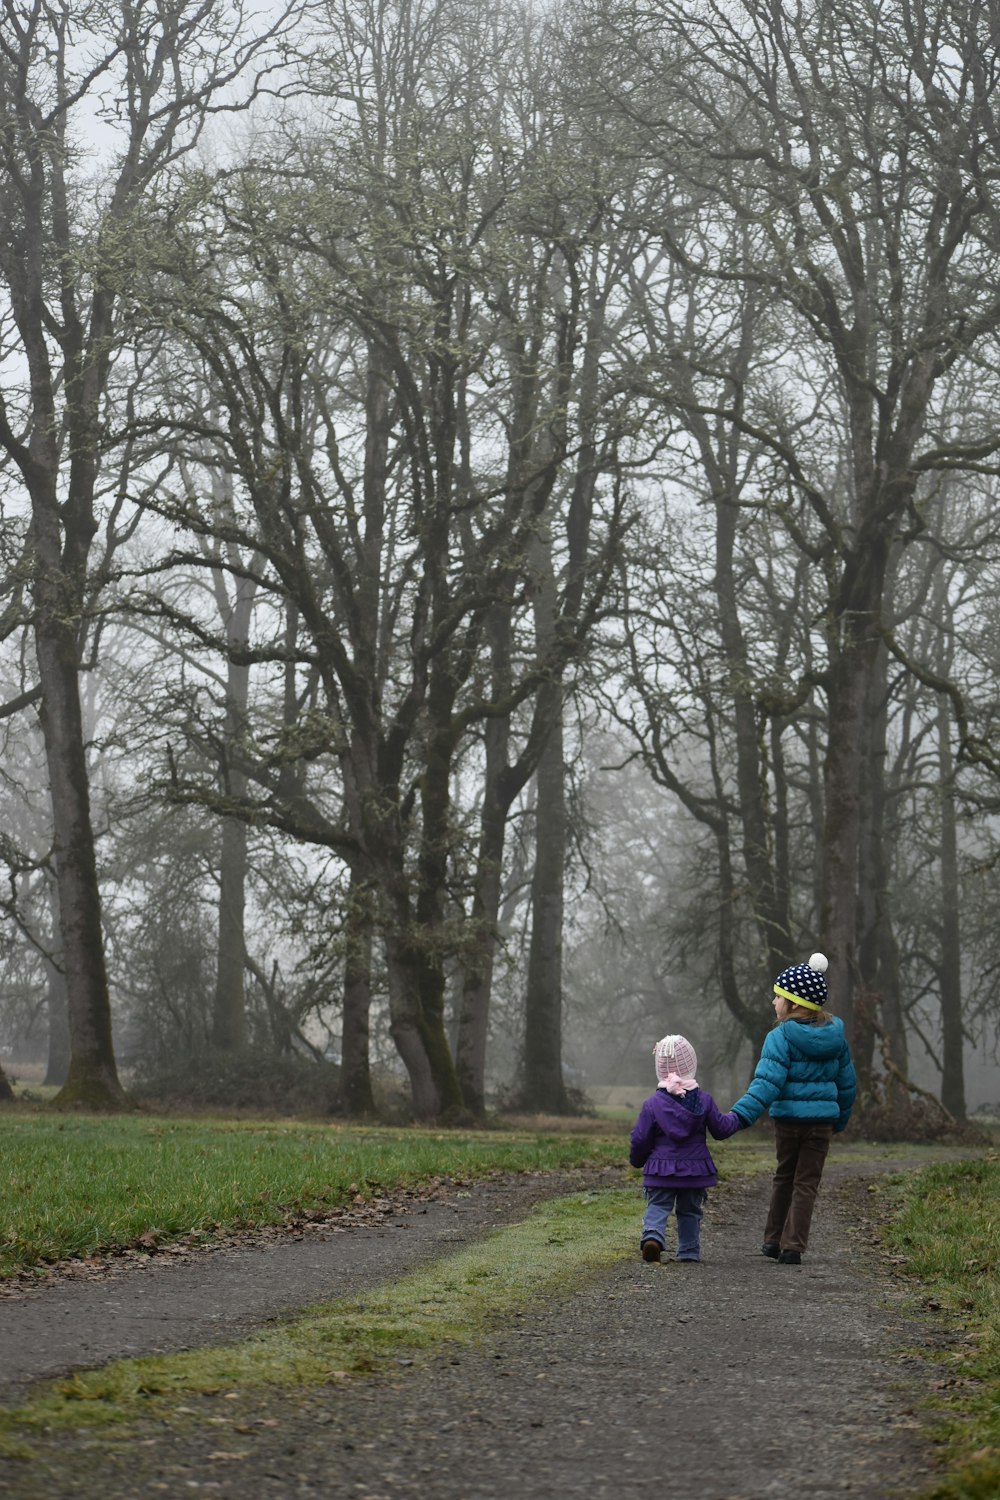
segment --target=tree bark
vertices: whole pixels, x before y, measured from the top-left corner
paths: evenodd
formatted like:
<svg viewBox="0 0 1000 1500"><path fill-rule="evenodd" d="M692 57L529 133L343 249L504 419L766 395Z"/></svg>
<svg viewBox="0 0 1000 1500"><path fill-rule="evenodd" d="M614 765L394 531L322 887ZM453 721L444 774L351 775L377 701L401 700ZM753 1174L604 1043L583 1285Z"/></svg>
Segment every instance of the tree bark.
<svg viewBox="0 0 1000 1500"><path fill-rule="evenodd" d="M470 929L464 950L463 980L455 1049L456 1069L465 1105L476 1118L484 1116L486 1104L485 1078L490 1005L497 938L497 928L503 885L503 857L511 798L504 789L510 726L506 719L490 720L485 727L486 756L475 879L470 909Z"/></svg>
<svg viewBox="0 0 1000 1500"><path fill-rule="evenodd" d="M536 805L535 860L531 889L531 928L525 996L525 1022L522 1103L527 1110L553 1114L566 1114L569 1104L562 1069L562 963L565 855L567 838L562 687L558 680L542 687L549 729L536 773L537 796Z"/></svg>
<svg viewBox="0 0 1000 1500"><path fill-rule="evenodd" d="M65 1084L68 1075L70 1059L70 1043L67 992L63 963L59 953L46 952L44 958L47 992L48 1045L45 1084L59 1088ZM51 873L47 873L45 882L50 912L50 947L58 942L61 929L59 917L57 884Z"/></svg>
<svg viewBox="0 0 1000 1500"><path fill-rule="evenodd" d="M941 886L941 942L939 975L941 1010L942 1056L941 1102L957 1121L964 1122L966 1118L964 1074L964 1035L961 972L962 958L957 824L954 794L954 764L950 737L951 725L947 699L942 697L937 720L940 776L941 836L940 874Z"/></svg>
<svg viewBox="0 0 1000 1500"><path fill-rule="evenodd" d="M880 614L885 570L886 538L880 534L860 543L845 560L840 592L830 620L837 633L828 680L828 738L825 771L825 816L822 851L818 851L822 864L821 942L829 961L828 981L831 1007L843 1019L849 1040L853 1040L856 996L861 982L857 941L859 850L862 825L862 787L869 712L878 665Z"/></svg>
<svg viewBox="0 0 1000 1500"><path fill-rule="evenodd" d="M884 1037L895 1071L886 1081L886 1102L901 1101L900 1080L908 1075L908 1051L899 985L898 950L892 916L886 781L888 717L887 648L879 644L870 692L864 759L858 892L859 1002L856 1008L853 1056L859 1079L859 1092L864 1096L871 1087L878 1032Z"/></svg>
<svg viewBox="0 0 1000 1500"><path fill-rule="evenodd" d="M463 977L455 1049L456 1068L466 1107L478 1118L486 1112L486 1068L489 1016L503 887L503 863L508 817L515 798L527 783L536 765L537 743L535 731L513 765L508 762L512 728L508 714L487 719L484 728L485 757L479 837L470 910L469 933L463 946ZM493 700L503 700L512 684L510 607L496 607L491 613L489 624Z"/></svg>
<svg viewBox="0 0 1000 1500"><path fill-rule="evenodd" d="M247 1046L245 990L246 945L245 940L245 897L248 862L247 825L236 818L222 818L221 836L217 966L212 1017L212 1045L222 1053L235 1055ZM230 772L232 795L240 794L233 782L240 779Z"/></svg>
<svg viewBox="0 0 1000 1500"><path fill-rule="evenodd" d="M245 913L248 866L248 827L244 820L230 817L222 819L221 838L217 965L212 1024L212 1043L221 1053L234 1054L244 1050L248 1041L245 984L246 956ZM247 648L256 589L254 581L236 576L234 600L229 600L221 570L213 574L217 599L223 619L229 651L223 733L223 791L237 803L246 795L248 779L241 767L240 741L245 733L249 698L250 668L234 658L234 653Z"/></svg>
<svg viewBox="0 0 1000 1500"><path fill-rule="evenodd" d="M443 890L428 882L431 866L441 857L441 849L433 847L435 833L441 833L436 819L449 808L447 789L441 787L442 766L436 774L425 775L422 802L424 809L416 900L405 865L400 824L395 806L387 810L385 798L366 799L370 816L365 841L366 855L377 878L384 904L384 942L388 977L391 1035L409 1076L414 1114L418 1119L459 1118L463 1108L462 1096L444 1025L445 979L443 964L444 942L437 905L443 898Z"/></svg>
<svg viewBox="0 0 1000 1500"><path fill-rule="evenodd" d="M716 564L715 587L719 610L720 636L726 663L736 745L736 777L743 857L751 903L764 949L764 961L772 977L787 964L791 941L789 912L775 864L774 821L766 802L767 777L762 760L758 713L750 687L750 672L739 614L734 562L738 507L732 493L716 494Z"/></svg>
<svg viewBox="0 0 1000 1500"><path fill-rule="evenodd" d="M46 961L48 1041L47 1062L44 1084L61 1088L67 1080L70 1062L70 1043L66 987L63 973L50 961Z"/></svg>
<svg viewBox="0 0 1000 1500"><path fill-rule="evenodd" d="M29 243L29 264L5 267L30 376L33 420L28 449L16 453L31 501L31 581L35 650L40 686L40 713L52 810L54 856L72 1055L66 1081L55 1100L56 1106L120 1107L125 1099L115 1064L79 679L88 553L95 531L93 496L96 477L97 399L108 355L103 346L84 360L74 315L66 332L66 421L73 450L65 498L60 495L61 454L59 450L56 388L44 332L42 268L47 259L44 202L45 154L35 142L31 152L40 156L38 184L24 205ZM94 328L104 332L106 308L95 298Z"/></svg>
<svg viewBox="0 0 1000 1500"><path fill-rule="evenodd" d="M54 578L51 571L37 581L36 651L42 688L41 717L53 813L54 851L61 929L61 947L67 982L71 1060L65 1083L54 1101L56 1106L119 1107L126 1101L115 1063L89 791L79 693L76 634L44 604L52 599Z"/></svg>
<svg viewBox="0 0 1000 1500"><path fill-rule="evenodd" d="M763 985L759 1004L748 1004L742 995L736 960L735 941L736 883L734 875L732 849L729 829L723 817L713 825L719 866L718 916L718 957L720 986L724 1003L749 1041L755 1059L773 1023L773 1012L769 1001L770 984Z"/></svg>
<svg viewBox="0 0 1000 1500"><path fill-rule="evenodd" d="M434 668L428 696L429 715L439 728L427 748L421 780L421 822L414 913L415 919L410 925L405 948L419 1006L420 1028L439 1099L438 1112L452 1118L464 1112L464 1101L445 1027L446 976L445 958L453 943L445 931L452 807L451 783L454 743L451 728L455 702L449 673L443 661Z"/></svg>
<svg viewBox="0 0 1000 1500"><path fill-rule="evenodd" d="M369 887L352 871L345 921L346 941L344 965L341 1060L341 1100L343 1109L350 1115L361 1117L376 1114L372 1087L369 1046L369 1025L372 994L371 973L373 934L372 894Z"/></svg>

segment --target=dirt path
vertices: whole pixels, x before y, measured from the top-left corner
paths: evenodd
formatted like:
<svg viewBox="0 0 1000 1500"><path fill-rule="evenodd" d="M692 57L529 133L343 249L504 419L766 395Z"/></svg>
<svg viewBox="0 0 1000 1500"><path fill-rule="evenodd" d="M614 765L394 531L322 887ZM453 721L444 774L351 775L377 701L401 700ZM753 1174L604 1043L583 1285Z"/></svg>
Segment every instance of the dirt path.
<svg viewBox="0 0 1000 1500"><path fill-rule="evenodd" d="M568 1496L636 1500L664 1487L691 1500L789 1500L914 1495L929 1478L929 1459L912 1415L929 1376L899 1350L939 1336L906 1316L862 1221L867 1197L855 1166L830 1166L807 1264L781 1268L758 1255L767 1181L732 1184L716 1192L706 1223L702 1265L644 1265L636 1256L593 1279L568 1278L563 1295L498 1329L481 1347L445 1357L429 1369L287 1397L191 1400L192 1428L182 1439L154 1428L116 1455L89 1449L86 1439L60 1440L35 1463L0 1463L0 1491L27 1500L72 1496L119 1500L147 1494L283 1497L327 1496L342 1500L508 1500L561 1500ZM219 1342L296 1304L342 1294L447 1250L517 1215L531 1198L552 1195L540 1179L493 1185L376 1227L262 1252L229 1252L195 1265L154 1267L140 1276L0 1303L0 1346L9 1396L41 1362L64 1359L52 1343L46 1356L21 1348L29 1329L80 1328L84 1307L110 1323L100 1335L102 1350L125 1334L136 1348L181 1348L200 1327L199 1342ZM14 1350L21 1373L10 1376ZM241 1286L240 1306L228 1299Z"/></svg>
<svg viewBox="0 0 1000 1500"><path fill-rule="evenodd" d="M71 1265L45 1285L22 1280L0 1295L0 1407L21 1401L31 1383L119 1359L236 1342L261 1325L306 1306L343 1297L461 1247L498 1226L525 1216L533 1204L558 1194L623 1184L621 1169L564 1174L518 1174L463 1186L445 1183L429 1194L404 1194L284 1233L275 1231L234 1243L156 1254L141 1262L114 1259L94 1268Z"/></svg>

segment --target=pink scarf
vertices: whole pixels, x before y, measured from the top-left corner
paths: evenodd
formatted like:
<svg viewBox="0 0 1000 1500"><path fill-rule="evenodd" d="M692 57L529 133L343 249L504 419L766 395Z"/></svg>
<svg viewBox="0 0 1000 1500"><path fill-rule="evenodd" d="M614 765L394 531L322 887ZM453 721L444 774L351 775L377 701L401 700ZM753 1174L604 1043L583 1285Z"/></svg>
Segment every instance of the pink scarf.
<svg viewBox="0 0 1000 1500"><path fill-rule="evenodd" d="M658 1084L658 1088L664 1089L677 1097L697 1087L696 1081L693 1077L689 1078L683 1077L672 1071Z"/></svg>

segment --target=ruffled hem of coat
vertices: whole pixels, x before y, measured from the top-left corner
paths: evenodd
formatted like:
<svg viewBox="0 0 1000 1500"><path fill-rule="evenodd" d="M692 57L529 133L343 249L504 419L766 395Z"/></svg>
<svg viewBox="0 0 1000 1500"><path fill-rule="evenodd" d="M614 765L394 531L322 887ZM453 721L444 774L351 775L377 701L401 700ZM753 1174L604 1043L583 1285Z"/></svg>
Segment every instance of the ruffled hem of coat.
<svg viewBox="0 0 1000 1500"><path fill-rule="evenodd" d="M646 1162L643 1172L644 1182L654 1182L658 1185L674 1185L666 1179L676 1180L682 1185L708 1185L705 1180L710 1178L710 1186L717 1180L717 1172L714 1163L710 1158L697 1160L676 1159L664 1156L653 1156Z"/></svg>

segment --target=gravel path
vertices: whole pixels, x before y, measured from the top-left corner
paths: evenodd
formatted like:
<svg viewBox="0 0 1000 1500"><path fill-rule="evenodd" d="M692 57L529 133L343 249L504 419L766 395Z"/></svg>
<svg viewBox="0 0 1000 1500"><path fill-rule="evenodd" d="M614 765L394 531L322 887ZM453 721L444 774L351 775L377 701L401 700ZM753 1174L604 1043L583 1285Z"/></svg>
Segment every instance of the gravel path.
<svg viewBox="0 0 1000 1500"><path fill-rule="evenodd" d="M479 1346L443 1357L431 1367L296 1395L192 1399L190 1431L180 1436L153 1425L115 1454L63 1437L33 1463L0 1462L0 1491L23 1500L69 1496L124 1500L140 1495L206 1495L274 1500L302 1496L355 1500L564 1500L636 1500L664 1487L691 1500L791 1500L914 1495L931 1476L930 1459L913 1413L930 1377L902 1348L941 1339L938 1332L907 1314L863 1223L869 1196L856 1166L830 1165L805 1265L782 1268L758 1255L767 1184L761 1179L726 1185L711 1196L700 1265L644 1265L636 1255L593 1277L569 1276L559 1296L500 1326ZM88 1308L88 1364L125 1334L133 1351L222 1340L318 1296L335 1297L474 1238L554 1189L543 1178L478 1186L468 1197L413 1207L378 1226L257 1251L232 1251L85 1288L67 1287L0 1304L0 1342L8 1400L41 1363L64 1360L75 1334L47 1352L21 1348L33 1320L47 1305L49 1325L77 1331ZM554 1185L561 1190L587 1183L577 1178Z"/></svg>
<svg viewBox="0 0 1000 1500"><path fill-rule="evenodd" d="M0 1296L0 1407L18 1404L33 1382L101 1365L111 1360L236 1342L267 1322L319 1302L336 1300L456 1249L500 1225L525 1216L533 1204L562 1193L623 1184L621 1169L560 1174L519 1174L463 1185L445 1181L430 1190L387 1198L293 1228L214 1245L158 1253L141 1259L110 1260L93 1267L71 1262L47 1284L22 1279Z"/></svg>

